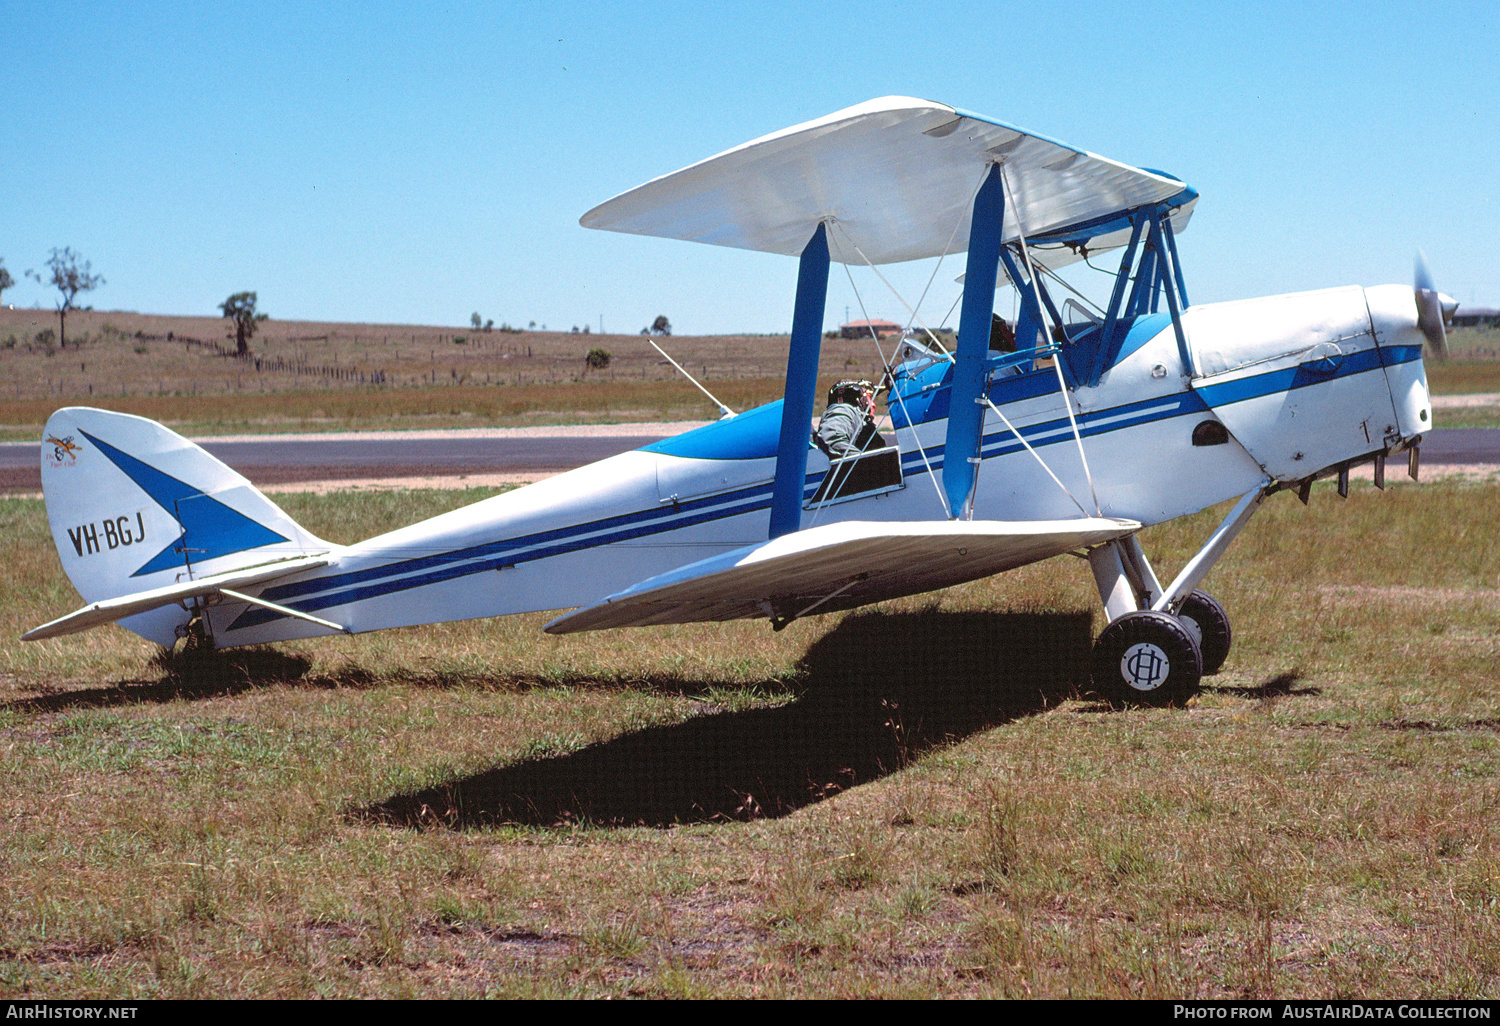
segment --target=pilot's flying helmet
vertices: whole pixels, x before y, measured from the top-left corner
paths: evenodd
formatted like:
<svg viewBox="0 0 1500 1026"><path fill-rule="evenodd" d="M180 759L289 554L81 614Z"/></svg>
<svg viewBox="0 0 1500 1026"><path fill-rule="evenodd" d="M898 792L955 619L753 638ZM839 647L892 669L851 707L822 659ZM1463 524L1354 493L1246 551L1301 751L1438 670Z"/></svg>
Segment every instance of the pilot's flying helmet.
<svg viewBox="0 0 1500 1026"><path fill-rule="evenodd" d="M839 403L846 403L863 409L873 405L875 386L871 381L860 379L845 379L835 383L828 392L828 405Z"/></svg>

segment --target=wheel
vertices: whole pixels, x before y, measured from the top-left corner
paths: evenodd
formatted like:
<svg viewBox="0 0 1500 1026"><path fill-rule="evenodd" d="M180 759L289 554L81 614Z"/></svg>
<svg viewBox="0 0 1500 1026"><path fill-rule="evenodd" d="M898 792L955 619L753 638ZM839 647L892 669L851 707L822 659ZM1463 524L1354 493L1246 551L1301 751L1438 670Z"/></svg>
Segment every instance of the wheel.
<svg viewBox="0 0 1500 1026"><path fill-rule="evenodd" d="M1164 613L1149 611L1129 612L1108 625L1093 645L1092 678L1095 689L1114 706L1136 705L1167 706L1184 704L1197 690L1201 675L1201 654L1190 630L1179 620Z"/></svg>
<svg viewBox="0 0 1500 1026"><path fill-rule="evenodd" d="M1203 676L1211 676L1219 672L1230 650L1232 639L1232 632L1229 619L1221 604L1206 592L1195 590L1182 603L1176 615L1194 633L1200 649Z"/></svg>

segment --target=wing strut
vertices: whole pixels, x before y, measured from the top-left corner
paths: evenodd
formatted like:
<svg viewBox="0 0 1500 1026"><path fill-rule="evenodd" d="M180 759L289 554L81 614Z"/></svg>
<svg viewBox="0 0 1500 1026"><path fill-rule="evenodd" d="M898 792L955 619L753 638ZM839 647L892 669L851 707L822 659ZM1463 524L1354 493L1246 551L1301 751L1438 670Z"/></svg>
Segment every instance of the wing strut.
<svg viewBox="0 0 1500 1026"><path fill-rule="evenodd" d="M799 530L805 489L807 459L830 264L826 225L820 222L801 254L790 343L768 538L772 539Z"/></svg>
<svg viewBox="0 0 1500 1026"><path fill-rule="evenodd" d="M991 163L974 199L960 321L957 355L953 372L942 476L952 519L973 519L972 495L982 430L985 373L1001 247L1005 200L999 163Z"/></svg>

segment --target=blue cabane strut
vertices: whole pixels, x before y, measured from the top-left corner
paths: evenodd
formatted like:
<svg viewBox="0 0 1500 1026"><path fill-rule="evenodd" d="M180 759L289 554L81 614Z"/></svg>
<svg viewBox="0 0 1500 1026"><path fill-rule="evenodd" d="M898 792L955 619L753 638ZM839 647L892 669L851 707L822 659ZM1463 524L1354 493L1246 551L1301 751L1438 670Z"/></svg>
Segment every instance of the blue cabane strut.
<svg viewBox="0 0 1500 1026"><path fill-rule="evenodd" d="M1171 201L1134 209L1129 214L1132 233L1121 262L1093 361L1083 385L1096 386L1104 372L1117 358L1125 337L1123 321L1158 311L1163 293L1170 311L1182 366L1190 376L1194 371L1180 317L1181 311L1187 307L1188 300L1170 219L1175 207ZM1132 277L1132 267L1135 271L1133 287L1127 300L1124 293ZM1137 248L1141 256L1136 263Z"/></svg>

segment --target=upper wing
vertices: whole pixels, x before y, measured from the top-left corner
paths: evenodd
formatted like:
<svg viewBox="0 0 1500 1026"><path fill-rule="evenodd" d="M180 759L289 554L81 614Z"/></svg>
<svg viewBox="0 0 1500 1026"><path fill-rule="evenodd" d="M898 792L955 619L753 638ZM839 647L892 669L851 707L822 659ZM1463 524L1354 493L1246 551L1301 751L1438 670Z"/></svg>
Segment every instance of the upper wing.
<svg viewBox="0 0 1500 1026"><path fill-rule="evenodd" d="M585 227L665 237L789 255L800 254L819 222L833 221L828 241L832 259L848 263L889 263L966 251L972 199L990 162L1003 159L1014 202L1007 203L1004 240L1014 240L1023 226L1029 241L1050 236L1096 250L1125 243L1118 214L1138 206L1178 197L1185 212L1198 194L1172 177L1122 164L988 118L945 105L907 97L883 97L757 139L623 193L588 212L580 221ZM1078 258L1070 248L1046 260L1050 267Z"/></svg>
<svg viewBox="0 0 1500 1026"><path fill-rule="evenodd" d="M1071 520L1015 523L998 521L844 522L795 532L664 573L552 621L544 629L555 634L614 627L726 620L767 616L788 620L812 612L825 612L918 593L977 579L1082 547L1097 545L1139 531L1140 523L1103 517Z"/></svg>

